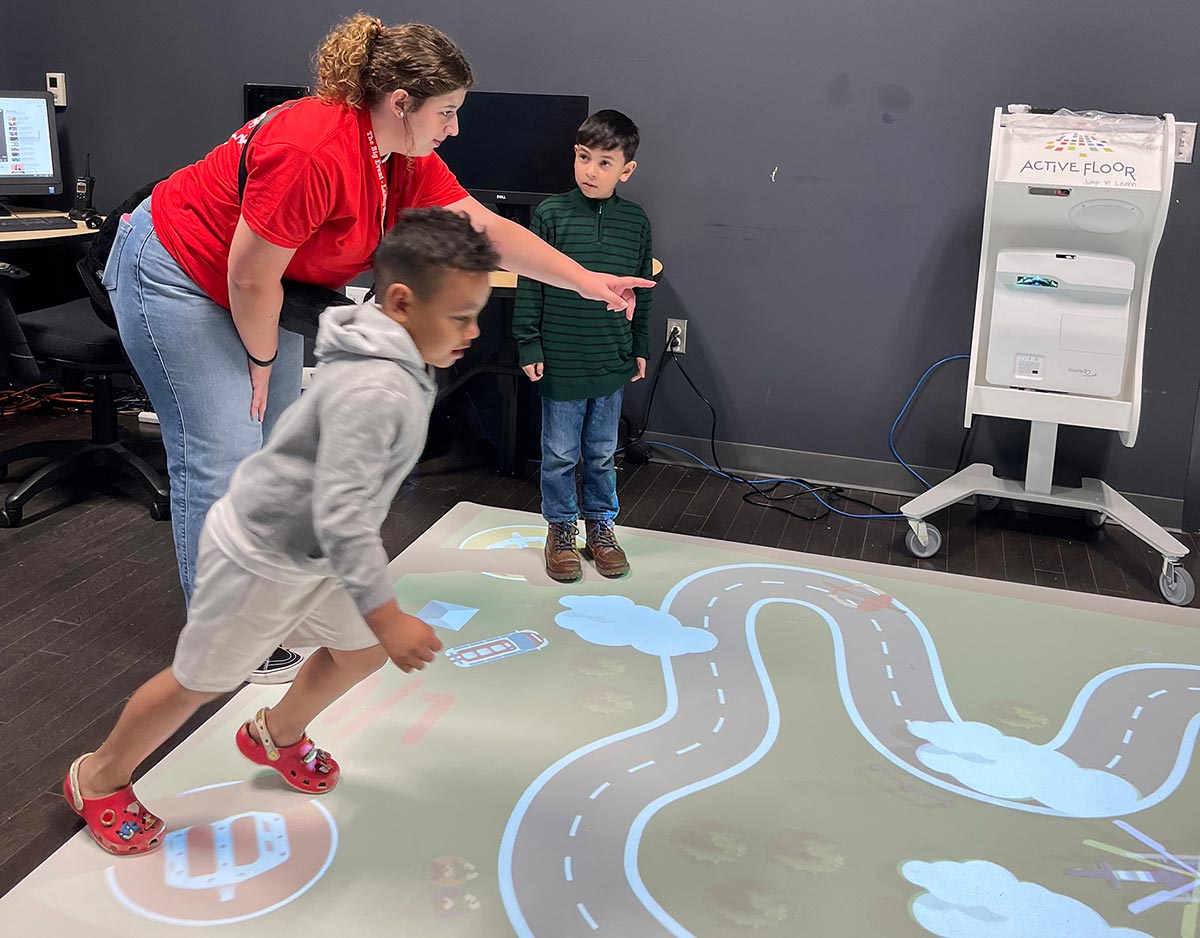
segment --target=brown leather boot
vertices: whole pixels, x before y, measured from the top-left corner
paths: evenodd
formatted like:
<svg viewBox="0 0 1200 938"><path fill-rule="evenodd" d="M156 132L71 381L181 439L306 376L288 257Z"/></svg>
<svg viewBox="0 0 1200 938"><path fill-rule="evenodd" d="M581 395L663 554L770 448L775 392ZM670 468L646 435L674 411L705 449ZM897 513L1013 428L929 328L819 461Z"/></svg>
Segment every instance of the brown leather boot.
<svg viewBox="0 0 1200 938"><path fill-rule="evenodd" d="M617 542L612 525L592 520L585 520L587 550L594 562L597 570L603 576L611 578L624 576L631 570L626 555Z"/></svg>
<svg viewBox="0 0 1200 938"><path fill-rule="evenodd" d="M575 523L569 522L549 523L544 550L546 573L553 579L560 582L573 582L582 578L582 566L579 552L576 546L577 530Z"/></svg>

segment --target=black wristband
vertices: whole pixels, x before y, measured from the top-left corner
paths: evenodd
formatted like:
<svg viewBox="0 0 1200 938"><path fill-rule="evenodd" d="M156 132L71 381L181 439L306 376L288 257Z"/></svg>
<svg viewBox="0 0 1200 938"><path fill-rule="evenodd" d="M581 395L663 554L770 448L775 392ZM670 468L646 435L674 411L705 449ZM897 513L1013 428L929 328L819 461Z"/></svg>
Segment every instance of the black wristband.
<svg viewBox="0 0 1200 938"><path fill-rule="evenodd" d="M272 365L277 358L278 354L278 346L271 359L265 360L256 359L247 349L246 353L249 360L254 364L260 367L266 367Z"/></svg>

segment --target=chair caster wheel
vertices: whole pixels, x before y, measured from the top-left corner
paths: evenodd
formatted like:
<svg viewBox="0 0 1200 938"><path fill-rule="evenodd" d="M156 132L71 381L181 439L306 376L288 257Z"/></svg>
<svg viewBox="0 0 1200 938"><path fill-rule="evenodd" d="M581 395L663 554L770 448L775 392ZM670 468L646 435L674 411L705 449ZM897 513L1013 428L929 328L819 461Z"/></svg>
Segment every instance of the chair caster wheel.
<svg viewBox="0 0 1200 938"><path fill-rule="evenodd" d="M171 515L170 503L162 501L156 500L151 504L149 512L152 519L156 521L165 521L170 519Z"/></svg>
<svg viewBox="0 0 1200 938"><path fill-rule="evenodd" d="M20 526L22 522L22 508L6 508L0 509L0 528L15 528Z"/></svg>

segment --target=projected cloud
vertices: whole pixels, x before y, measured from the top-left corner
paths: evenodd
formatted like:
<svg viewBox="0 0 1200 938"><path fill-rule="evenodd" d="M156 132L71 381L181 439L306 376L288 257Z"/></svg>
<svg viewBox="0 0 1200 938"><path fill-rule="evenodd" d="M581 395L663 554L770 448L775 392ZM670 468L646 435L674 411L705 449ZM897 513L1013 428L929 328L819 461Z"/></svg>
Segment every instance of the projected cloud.
<svg viewBox="0 0 1200 938"><path fill-rule="evenodd" d="M1082 768L1062 753L1005 735L990 725L972 722L935 722L913 721L907 725L910 733L929 742L919 747L916 754L919 760L930 769L950 775L973 790L1008 800L1033 799L1069 817L1111 817L1133 811L1140 797L1137 790L1124 780L1106 771Z"/></svg>
<svg viewBox="0 0 1200 938"><path fill-rule="evenodd" d="M1097 912L1077 900L1051 891L1037 884L1020 881L1005 867L985 861L954 862L950 861L929 862L911 861L901 866L901 873L908 881L928 891L914 899L910 909L917 922L928 931L941 938L1028 938L1033 935L1059 938L1152 938L1142 931L1110 927Z"/></svg>
<svg viewBox="0 0 1200 938"><path fill-rule="evenodd" d="M566 596L559 600L568 610L557 614L555 621L560 627L574 632L585 640L594 644L614 647L629 646L653 656L672 656L709 651L717 645L717 637L703 629L683 626L678 619L657 609L637 605L629 598L618 596Z"/></svg>

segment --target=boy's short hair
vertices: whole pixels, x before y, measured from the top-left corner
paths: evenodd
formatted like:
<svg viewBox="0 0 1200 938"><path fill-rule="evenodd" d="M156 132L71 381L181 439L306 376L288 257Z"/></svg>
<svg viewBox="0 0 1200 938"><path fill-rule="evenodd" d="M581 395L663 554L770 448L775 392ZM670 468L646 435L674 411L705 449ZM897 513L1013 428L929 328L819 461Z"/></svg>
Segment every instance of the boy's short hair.
<svg viewBox="0 0 1200 938"><path fill-rule="evenodd" d="M590 148L605 150L621 150L627 162L634 159L640 140L638 128L630 118L621 112L609 108L597 112L586 119L577 132L576 144Z"/></svg>
<svg viewBox="0 0 1200 938"><path fill-rule="evenodd" d="M467 215L442 208L407 209L396 224L380 242L373 259L376 291L381 297L393 283L404 283L423 300L435 294L445 270L453 270L488 273L499 267L499 256L487 235L475 229Z"/></svg>

